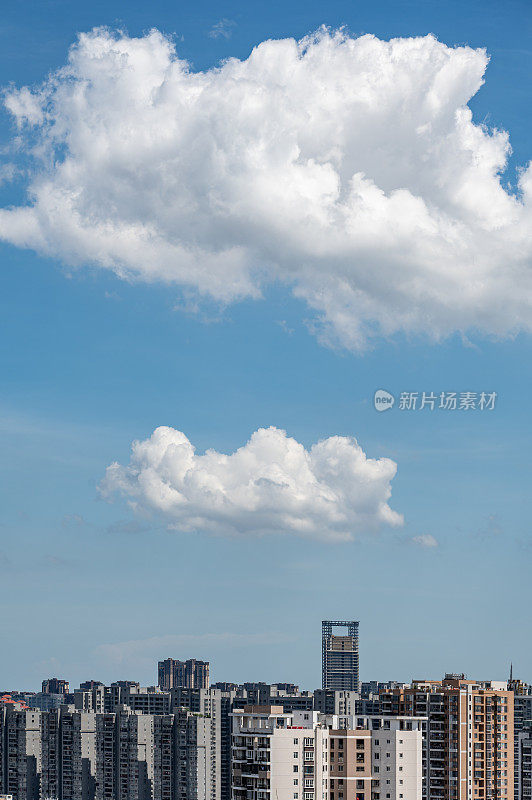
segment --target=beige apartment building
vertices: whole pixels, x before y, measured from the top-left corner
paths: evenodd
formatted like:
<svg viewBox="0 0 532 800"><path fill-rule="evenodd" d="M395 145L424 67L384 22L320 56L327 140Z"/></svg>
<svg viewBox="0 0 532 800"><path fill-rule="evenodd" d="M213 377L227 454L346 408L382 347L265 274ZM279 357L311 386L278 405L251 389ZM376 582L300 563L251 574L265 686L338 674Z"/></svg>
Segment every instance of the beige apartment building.
<svg viewBox="0 0 532 800"><path fill-rule="evenodd" d="M281 706L249 706L233 713L232 758L233 767L232 800L422 800L422 721L411 718L395 719L380 717L352 717L346 718L307 711L284 713Z"/></svg>
<svg viewBox="0 0 532 800"><path fill-rule="evenodd" d="M462 675L447 675L443 681L413 681L411 686L397 689L381 694L381 710L383 714L399 715L426 716L428 721L424 743L423 761L424 787L423 795L426 800L509 800L513 797L514 773L514 693L507 690L506 682L481 682L468 680Z"/></svg>

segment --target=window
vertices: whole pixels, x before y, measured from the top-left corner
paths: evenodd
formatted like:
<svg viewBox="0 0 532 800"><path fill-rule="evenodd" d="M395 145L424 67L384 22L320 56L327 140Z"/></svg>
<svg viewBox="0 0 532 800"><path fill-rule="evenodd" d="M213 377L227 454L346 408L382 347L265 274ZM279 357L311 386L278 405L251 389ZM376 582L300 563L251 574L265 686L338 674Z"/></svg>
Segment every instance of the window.
<svg viewBox="0 0 532 800"><path fill-rule="evenodd" d="M298 784L298 779L294 779L293 782L294 786L297 786Z"/></svg>
<svg viewBox="0 0 532 800"><path fill-rule="evenodd" d="M293 754L294 758L298 758L298 754L299 756L298 752L294 752Z"/></svg>
<svg viewBox="0 0 532 800"><path fill-rule="evenodd" d="M294 765L293 768L293 772L297 773L298 771L298 765Z"/></svg>
<svg viewBox="0 0 532 800"><path fill-rule="evenodd" d="M294 738L293 743L295 745L297 745L299 740L297 739L299 738Z"/></svg>

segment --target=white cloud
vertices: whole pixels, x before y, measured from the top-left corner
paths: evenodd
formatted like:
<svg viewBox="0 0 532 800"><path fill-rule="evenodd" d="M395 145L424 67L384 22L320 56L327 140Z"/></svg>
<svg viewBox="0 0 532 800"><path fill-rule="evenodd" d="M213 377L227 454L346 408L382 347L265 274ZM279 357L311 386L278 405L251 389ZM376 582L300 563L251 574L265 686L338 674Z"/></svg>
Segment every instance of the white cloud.
<svg viewBox="0 0 532 800"><path fill-rule="evenodd" d="M5 102L18 124L17 145L30 159L29 204L0 211L0 238L63 260L68 265L94 264L131 279L167 282L223 303L260 295L262 285L278 279L316 310L319 336L361 349L374 336L416 332L437 339L456 331L504 335L532 327L532 169L523 169L515 196L500 184L510 149L507 133L473 124L468 102L481 86L488 59L483 50L447 47L431 36L383 41L368 35L357 39L324 30L306 40L263 41L244 62L231 58L215 69L195 73L175 53L173 44L156 30L138 39L100 29L80 36L65 65L39 88L9 91Z"/></svg>
<svg viewBox="0 0 532 800"><path fill-rule="evenodd" d="M434 536L430 534L424 534L422 535L414 536L411 541L416 544L422 547L429 548L433 548L438 546L438 542Z"/></svg>
<svg viewBox="0 0 532 800"><path fill-rule="evenodd" d="M281 430L273 427L257 430L245 445L229 455L208 449L204 455L197 455L193 446L183 433L170 427L158 427L149 439L133 442L130 463L126 466L115 463L108 467L100 490L108 497L117 492L128 499L134 509L160 513L171 526L181 531L203 531L226 535L258 535L276 533L333 541L352 540L357 534L374 531L384 525L402 525L402 516L390 508L391 482L396 472L396 464L388 458L369 459L354 438L335 436L316 443L309 450Z"/></svg>

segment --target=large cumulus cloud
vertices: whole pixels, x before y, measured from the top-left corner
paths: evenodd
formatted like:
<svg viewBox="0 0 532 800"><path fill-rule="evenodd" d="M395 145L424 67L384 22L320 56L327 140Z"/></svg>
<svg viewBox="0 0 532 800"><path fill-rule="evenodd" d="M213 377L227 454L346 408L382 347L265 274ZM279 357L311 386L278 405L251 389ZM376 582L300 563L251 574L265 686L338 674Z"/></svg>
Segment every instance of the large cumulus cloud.
<svg viewBox="0 0 532 800"><path fill-rule="evenodd" d="M177 56L172 43L156 30L139 39L101 29L80 36L65 65L38 88L9 91L5 100L19 127L18 151L31 157L28 205L0 210L0 238L76 265L95 264L127 277L178 285L224 303L259 294L265 282L280 280L316 310L320 335L353 348L363 348L369 338L403 331L439 338L455 331L477 330L497 336L532 328L532 171L524 169L514 194L500 183L510 150L507 133L473 124L468 102L481 86L488 59L484 50L446 46L431 36L383 41L369 35L358 38L324 30L305 40L263 41L246 60L231 59L206 72L195 72Z"/></svg>
<svg viewBox="0 0 532 800"><path fill-rule="evenodd" d="M181 531L203 531L229 535L288 534L326 540L351 540L358 534L372 532L386 525L402 525L402 516L390 508L391 482L396 472L396 464L387 458L369 459L355 439L336 436L317 442L309 450L281 430L273 427L257 430L245 445L229 455L210 450L199 456L184 433L169 427L158 427L148 440L133 442L130 464L125 466L115 463L108 467L101 488L104 495L109 497L118 492L136 509L160 514L170 525Z"/></svg>

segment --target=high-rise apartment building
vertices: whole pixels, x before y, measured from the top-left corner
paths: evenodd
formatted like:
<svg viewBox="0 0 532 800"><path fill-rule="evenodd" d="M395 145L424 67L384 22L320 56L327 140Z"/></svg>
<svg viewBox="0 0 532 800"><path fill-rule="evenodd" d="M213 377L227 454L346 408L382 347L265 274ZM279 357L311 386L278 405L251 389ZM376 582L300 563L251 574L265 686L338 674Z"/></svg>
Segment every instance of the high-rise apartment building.
<svg viewBox="0 0 532 800"><path fill-rule="evenodd" d="M331 785L330 800L422 800L422 753L423 731L427 721L423 718L386 718L378 716L351 717L345 727L331 731L330 746L330 763Z"/></svg>
<svg viewBox="0 0 532 800"><path fill-rule="evenodd" d="M225 800L222 793L221 756L222 749L220 712L211 701L211 713L194 712L185 708L177 709L171 714L144 714L121 705L112 713L85 712L66 705L48 712L28 711L6 707L0 709L0 792L12 795L13 800L172 800ZM228 731L228 748L230 753L230 735Z"/></svg>
<svg viewBox="0 0 532 800"><path fill-rule="evenodd" d="M324 768L328 763L328 740L329 732L325 724L319 724L317 712L294 712L284 713L282 706L248 706L233 712L232 800L328 800L329 777Z"/></svg>
<svg viewBox="0 0 532 800"><path fill-rule="evenodd" d="M424 788L423 796L428 800L511 800L514 790L514 713L513 692L507 691L506 682L477 682L465 679L464 675L447 675L443 681L413 681L411 686L395 689L381 694L381 710L382 714L424 716L428 717L423 754Z"/></svg>
<svg viewBox="0 0 532 800"><path fill-rule="evenodd" d="M49 694L69 694L69 682L65 680L56 678L50 678L42 681L42 692Z"/></svg>
<svg viewBox="0 0 532 800"><path fill-rule="evenodd" d="M182 687L200 689L209 689L209 662L199 661L195 659L190 659L186 661L181 661L170 658L158 663L158 686L162 689L168 691L171 689Z"/></svg>
<svg viewBox="0 0 532 800"><path fill-rule="evenodd" d="M527 767L523 772L523 758L528 759L529 738L532 724L532 686L513 678L511 669L508 688L514 692L514 794L515 800L519 800L529 788L527 784L528 778L523 776L529 771ZM526 734L520 739L521 733Z"/></svg>
<svg viewBox="0 0 532 800"><path fill-rule="evenodd" d="M202 715L195 714L187 710L177 711L175 717L175 745L178 756L175 760L174 789L174 800L215 800L219 794L220 781L219 768L219 761L216 757L216 743L213 739L213 730L209 718Z"/></svg>
<svg viewBox="0 0 532 800"><path fill-rule="evenodd" d="M302 711L283 713L282 706L250 706L233 713L233 800L421 800L422 782L422 741L421 720L374 717L350 718L348 727L340 729L338 716Z"/></svg>
<svg viewBox="0 0 532 800"><path fill-rule="evenodd" d="M59 798L60 792L60 756L61 752L60 729L60 711L51 709L48 713L41 714L41 740L40 744L41 756L40 793L43 798Z"/></svg>
<svg viewBox="0 0 532 800"><path fill-rule="evenodd" d="M230 800L231 794L231 713L235 696L235 690L209 689L194 689L178 688L171 691L172 707L176 713L179 708L184 708L196 715L201 714L208 720L211 730L211 746L213 750L212 760L213 772L211 783L211 790L214 800Z"/></svg>
<svg viewBox="0 0 532 800"><path fill-rule="evenodd" d="M40 790L41 760L41 712L34 710L13 710L8 706L0 710L0 737L3 741L1 748L3 763L0 773L2 780L0 787L0 792L12 795L13 800L39 800Z"/></svg>
<svg viewBox="0 0 532 800"><path fill-rule="evenodd" d="M315 706L313 693L308 691L300 691L298 685L285 683L270 684L262 683L245 683L235 688L233 708L243 708L248 705L282 705L284 711L303 710L313 711Z"/></svg>
<svg viewBox="0 0 532 800"><path fill-rule="evenodd" d="M527 721L522 727L516 737L515 750L515 789L514 796L515 800L532 800L532 721Z"/></svg>
<svg viewBox="0 0 532 800"><path fill-rule="evenodd" d="M359 621L335 621L327 620L322 622L322 689L329 689L359 691L359 648L358 635ZM333 634L334 628L343 628L345 632L341 635Z"/></svg>
<svg viewBox="0 0 532 800"><path fill-rule="evenodd" d="M325 714L346 715L355 715L357 712L357 704L360 700L360 696L358 692L329 689L319 689L314 691L314 710L318 711Z"/></svg>

